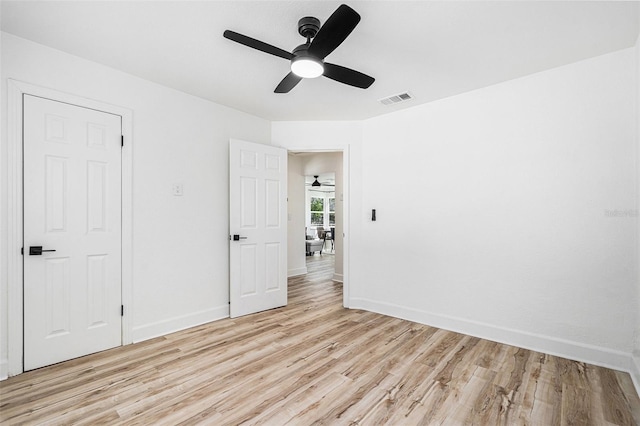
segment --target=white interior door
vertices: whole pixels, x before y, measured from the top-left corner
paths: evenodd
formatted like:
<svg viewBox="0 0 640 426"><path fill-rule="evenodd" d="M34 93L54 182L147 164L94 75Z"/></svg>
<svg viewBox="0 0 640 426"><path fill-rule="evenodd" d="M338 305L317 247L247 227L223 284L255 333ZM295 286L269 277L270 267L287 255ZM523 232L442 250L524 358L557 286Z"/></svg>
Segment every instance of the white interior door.
<svg viewBox="0 0 640 426"><path fill-rule="evenodd" d="M122 338L121 293L121 116L28 95L24 95L24 369L28 370L121 345Z"/></svg>
<svg viewBox="0 0 640 426"><path fill-rule="evenodd" d="M231 139L230 144L230 317L235 317L287 305L287 151L281 148Z"/></svg>

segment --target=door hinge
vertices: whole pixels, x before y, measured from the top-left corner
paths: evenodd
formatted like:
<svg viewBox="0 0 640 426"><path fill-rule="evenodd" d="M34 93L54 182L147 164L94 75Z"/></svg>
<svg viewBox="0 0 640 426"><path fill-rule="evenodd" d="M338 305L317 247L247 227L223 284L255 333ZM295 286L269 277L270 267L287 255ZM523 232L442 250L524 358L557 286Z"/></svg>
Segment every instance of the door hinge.
<svg viewBox="0 0 640 426"><path fill-rule="evenodd" d="M22 247L21 250L21 255L24 255L24 247Z"/></svg>
<svg viewBox="0 0 640 426"><path fill-rule="evenodd" d="M124 307L125 306L121 305L121 316L124 316Z"/></svg>
<svg viewBox="0 0 640 426"><path fill-rule="evenodd" d="M124 145L124 137L125 136L121 135L121 147L125 146Z"/></svg>

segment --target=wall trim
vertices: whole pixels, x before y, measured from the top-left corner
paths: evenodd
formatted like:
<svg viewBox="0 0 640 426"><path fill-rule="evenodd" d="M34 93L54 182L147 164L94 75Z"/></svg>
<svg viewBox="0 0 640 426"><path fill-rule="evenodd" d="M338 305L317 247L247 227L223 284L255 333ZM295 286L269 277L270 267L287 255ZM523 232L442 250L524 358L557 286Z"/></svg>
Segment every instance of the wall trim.
<svg viewBox="0 0 640 426"><path fill-rule="evenodd" d="M343 274L336 274L334 273L332 280L332 281L343 282Z"/></svg>
<svg viewBox="0 0 640 426"><path fill-rule="evenodd" d="M23 264L20 250L23 246L22 177L22 147L23 95L28 94L119 115L122 119L122 131L125 143L122 152L122 243L122 303L127 307L122 323L122 345L133 343L131 333L133 314L133 189L133 111L127 108L62 92L12 79L7 79L8 99L7 123L8 129L7 188L7 215L9 232L7 236L7 296L8 308L7 317L8 343L7 375L11 376L23 373Z"/></svg>
<svg viewBox="0 0 640 426"><path fill-rule="evenodd" d="M1 359L0 362L0 380L4 380L8 378L8 360L6 359Z"/></svg>
<svg viewBox="0 0 640 426"><path fill-rule="evenodd" d="M501 327L475 321L442 315L388 303L361 298L351 298L352 308L357 308L411 321L468 335L523 348L608 368L629 372L631 354L598 346L585 344L568 340Z"/></svg>
<svg viewBox="0 0 640 426"><path fill-rule="evenodd" d="M292 277L296 276L303 275L307 274L308 270L307 271L306 265L305 267L292 269L288 270L288 277Z"/></svg>
<svg viewBox="0 0 640 426"><path fill-rule="evenodd" d="M183 330L222 319L229 318L229 304L224 305L196 312L159 321L134 328L132 332L133 338L133 342L136 343Z"/></svg>
<svg viewBox="0 0 640 426"><path fill-rule="evenodd" d="M629 368L629 372L635 387L637 393L640 395L640 353L635 353L631 355L630 365Z"/></svg>

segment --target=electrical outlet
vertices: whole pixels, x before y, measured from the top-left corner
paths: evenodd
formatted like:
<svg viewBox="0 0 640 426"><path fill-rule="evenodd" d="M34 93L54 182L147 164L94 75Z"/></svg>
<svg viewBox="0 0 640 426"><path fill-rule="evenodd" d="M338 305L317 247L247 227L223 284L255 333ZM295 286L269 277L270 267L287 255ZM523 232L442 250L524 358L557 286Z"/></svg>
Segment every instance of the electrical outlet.
<svg viewBox="0 0 640 426"><path fill-rule="evenodd" d="M179 183L172 185L172 194L175 196L183 196L183 184Z"/></svg>

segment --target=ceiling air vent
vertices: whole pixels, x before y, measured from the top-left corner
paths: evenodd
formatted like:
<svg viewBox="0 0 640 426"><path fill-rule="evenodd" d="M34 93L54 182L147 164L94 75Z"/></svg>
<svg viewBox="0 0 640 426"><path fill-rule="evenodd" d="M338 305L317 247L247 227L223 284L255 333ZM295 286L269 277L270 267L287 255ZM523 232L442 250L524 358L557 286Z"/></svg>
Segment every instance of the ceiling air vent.
<svg viewBox="0 0 640 426"><path fill-rule="evenodd" d="M412 95L411 95L407 92L403 92L405 93L402 93L385 98L378 100L384 105L390 105L409 100L413 99Z"/></svg>

